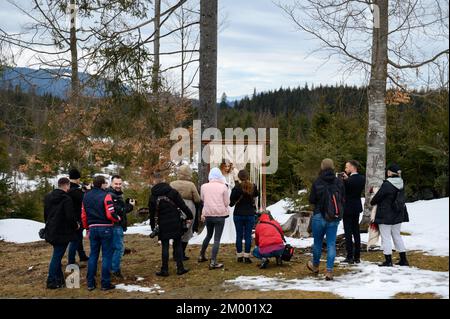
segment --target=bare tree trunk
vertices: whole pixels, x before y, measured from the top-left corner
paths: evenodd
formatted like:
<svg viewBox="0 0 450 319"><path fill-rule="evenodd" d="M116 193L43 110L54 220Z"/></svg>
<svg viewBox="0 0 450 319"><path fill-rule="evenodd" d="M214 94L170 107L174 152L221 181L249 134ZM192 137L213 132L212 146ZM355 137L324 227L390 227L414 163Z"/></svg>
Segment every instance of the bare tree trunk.
<svg viewBox="0 0 450 319"><path fill-rule="evenodd" d="M200 102L199 111L202 127L202 131L206 128L213 127L217 127L217 105L216 101L217 97L217 47L218 25L218 0L201 0L200 5L200 53L199 98ZM208 168L207 164L200 160L199 173L199 186L208 181Z"/></svg>
<svg viewBox="0 0 450 319"><path fill-rule="evenodd" d="M71 95L72 103L76 106L80 105L79 104L80 90L80 86L78 66L78 57L77 42L76 19L77 12L75 7L76 5L76 0L70 0L71 10L70 35L71 66L71 88L72 90Z"/></svg>
<svg viewBox="0 0 450 319"><path fill-rule="evenodd" d="M377 23L374 23L373 33L372 60L371 72L368 93L368 119L367 152L365 200L364 213L363 219L361 223L362 227L369 225L371 208L369 191L371 187L380 186L385 177L386 155L386 105L385 101L387 76L388 50L388 0L375 0L374 5L379 7L379 17L375 13L374 18L379 20L379 28L377 28Z"/></svg>
<svg viewBox="0 0 450 319"><path fill-rule="evenodd" d="M160 28L161 4L161 0L155 0L155 13L154 18L155 16L154 23L155 34L154 43L154 55L152 81L152 90L155 95L157 95L159 91L160 85Z"/></svg>
<svg viewBox="0 0 450 319"><path fill-rule="evenodd" d="M185 24L184 13L184 9L182 5L181 10L181 27L182 25L181 34L181 52L182 50L181 57L181 98L182 102L184 98L185 86L185 67L186 53L184 52L186 48L185 47L185 30L184 26Z"/></svg>

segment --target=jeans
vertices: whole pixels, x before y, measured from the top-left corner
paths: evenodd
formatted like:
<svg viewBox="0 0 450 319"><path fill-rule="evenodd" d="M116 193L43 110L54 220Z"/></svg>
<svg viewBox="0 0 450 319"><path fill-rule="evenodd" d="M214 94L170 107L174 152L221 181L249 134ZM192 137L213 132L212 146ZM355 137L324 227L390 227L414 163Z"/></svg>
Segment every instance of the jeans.
<svg viewBox="0 0 450 319"><path fill-rule="evenodd" d="M49 269L47 281L47 285L59 285L64 283L65 278L62 270L62 266L61 262L68 246L68 244L64 244L62 245L53 245L53 254L49 265Z"/></svg>
<svg viewBox="0 0 450 319"><path fill-rule="evenodd" d="M207 234L202 244L200 255L204 256L205 253L214 232L214 242L211 257L211 261L216 261L217 256L219 249L220 244L220 240L222 235L225 223L225 217L206 217L206 222Z"/></svg>
<svg viewBox="0 0 450 319"><path fill-rule="evenodd" d="M83 230L81 227L77 232L77 239L69 243L68 258L68 264L73 264L76 262L75 258L76 256L77 251L80 259L83 257L87 257L83 246Z"/></svg>
<svg viewBox="0 0 450 319"><path fill-rule="evenodd" d="M250 253L251 249L253 227L255 222L255 215L247 216L234 215L234 218L233 216L236 232L236 249L237 253L242 253L243 248L242 243L243 239L245 239L245 253Z"/></svg>
<svg viewBox="0 0 450 319"><path fill-rule="evenodd" d="M102 287L109 287L110 283L110 271L112 262L113 232L113 227L94 227L90 229L90 236L89 234L91 252L88 263L88 268L87 279L88 287L92 287L96 286L95 282L95 278L97 273L97 265L101 248L102 252L102 264L101 283Z"/></svg>
<svg viewBox="0 0 450 319"><path fill-rule="evenodd" d="M253 251L253 256L259 259L266 258L277 257L281 257L284 251L284 247L283 249L274 251L268 254L261 254L259 250L259 247L255 247Z"/></svg>
<svg viewBox="0 0 450 319"><path fill-rule="evenodd" d="M359 220L359 214L355 214L347 215L344 214L343 220L345 235L346 248L347 254L347 258L351 258L358 259L360 258L360 252L361 248ZM353 243L353 238L354 240L354 246Z"/></svg>
<svg viewBox="0 0 450 319"><path fill-rule="evenodd" d="M339 223L339 220L330 222L325 220L321 213L316 213L312 218L312 230L314 239L313 250L313 262L314 266L318 266L320 264L320 260L322 252L322 246L324 237L326 236L327 248L327 270L332 271L334 267L334 262L336 255L336 243L337 231Z"/></svg>
<svg viewBox="0 0 450 319"><path fill-rule="evenodd" d="M113 240L112 247L113 245L112 262L112 271L115 272L120 272L121 270L121 261L124 251L124 241L123 243L124 236L123 227L121 226L114 226L113 229Z"/></svg>
<svg viewBox="0 0 450 319"><path fill-rule="evenodd" d="M183 253L181 237L173 240L173 244L174 256L177 263L177 269L182 269L184 268L182 260L183 258ZM162 254L162 265L161 270L164 271L168 271L169 267L168 265L169 263L169 247L170 249L169 239L165 239L167 240L161 240Z"/></svg>

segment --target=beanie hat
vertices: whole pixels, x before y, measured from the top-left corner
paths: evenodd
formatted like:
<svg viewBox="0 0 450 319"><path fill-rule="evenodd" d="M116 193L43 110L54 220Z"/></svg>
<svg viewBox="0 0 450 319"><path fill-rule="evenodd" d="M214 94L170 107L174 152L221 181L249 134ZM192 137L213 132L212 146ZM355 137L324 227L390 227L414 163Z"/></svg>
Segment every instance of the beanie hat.
<svg viewBox="0 0 450 319"><path fill-rule="evenodd" d="M191 168L187 165L182 165L178 170L178 174L177 174L179 179L190 180L192 179L192 175L193 173Z"/></svg>
<svg viewBox="0 0 450 319"><path fill-rule="evenodd" d="M70 179L75 180L81 178L81 174L80 173L76 168L72 168L69 172L69 177Z"/></svg>
<svg viewBox="0 0 450 319"><path fill-rule="evenodd" d="M401 173L401 170L399 165L394 163L390 165L389 165L387 169L392 172L398 175Z"/></svg>
<svg viewBox="0 0 450 319"><path fill-rule="evenodd" d="M321 162L321 170L331 169L334 170L334 163L332 159L327 158L325 159Z"/></svg>

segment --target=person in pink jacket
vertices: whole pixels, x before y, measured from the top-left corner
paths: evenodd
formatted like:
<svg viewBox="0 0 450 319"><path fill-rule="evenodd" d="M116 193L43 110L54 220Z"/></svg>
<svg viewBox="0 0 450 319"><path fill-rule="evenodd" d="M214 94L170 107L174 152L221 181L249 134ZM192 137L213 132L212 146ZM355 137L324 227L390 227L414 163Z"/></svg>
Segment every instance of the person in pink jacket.
<svg viewBox="0 0 450 319"><path fill-rule="evenodd" d="M221 268L225 265L217 263L217 255L219 250L220 242L225 223L225 219L229 216L229 212L228 207L230 203L228 189L225 183L225 179L219 168L213 168L209 174L209 182L201 186L201 198L204 203L201 220L206 223L207 234L203 242L198 262L203 262L208 260L205 256L206 250L214 233L214 242L210 262L209 269L216 269Z"/></svg>

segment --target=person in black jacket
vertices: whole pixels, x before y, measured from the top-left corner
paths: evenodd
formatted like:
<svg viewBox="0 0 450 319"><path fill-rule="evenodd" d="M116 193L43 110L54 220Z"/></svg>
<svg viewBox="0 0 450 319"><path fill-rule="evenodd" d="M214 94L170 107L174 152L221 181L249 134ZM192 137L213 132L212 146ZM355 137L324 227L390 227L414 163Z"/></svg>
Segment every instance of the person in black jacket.
<svg viewBox="0 0 450 319"><path fill-rule="evenodd" d="M67 194L70 187L70 181L66 178L60 178L58 181L58 188L45 196L44 201L45 238L45 240L53 246L53 254L50 262L46 288L51 289L63 288L65 284L64 277L61 267L61 262L69 243L77 238L77 230L81 227L77 220L73 208L73 204L71 199Z"/></svg>
<svg viewBox="0 0 450 319"><path fill-rule="evenodd" d="M401 176L401 172L400 167L396 164L392 164L387 169L387 174L388 178L384 181L376 194L375 194L370 203L372 205L377 205L375 219L373 222L379 225L383 250L385 257L385 261L378 266L392 266L392 247L391 240L394 242L395 248L400 254L400 262L396 265L405 266L410 266L406 257L406 249L401 236L401 223L409 221L408 215L406 209L400 212L395 210L393 203L400 192L404 192L404 182Z"/></svg>
<svg viewBox="0 0 450 319"><path fill-rule="evenodd" d="M360 252L361 248L360 239L360 231L359 224L360 214L363 210L361 199L361 195L365 187L365 177L358 173L359 164L360 163L354 160L349 160L345 166L345 171L342 176L344 182L346 195L345 199L343 220L345 235L346 248L347 254L346 259L342 262L351 264L356 263L360 263ZM352 238L352 236L354 240L354 247Z"/></svg>
<svg viewBox="0 0 450 319"><path fill-rule="evenodd" d="M237 261L240 262L251 263L250 255L252 239L252 233L255 222L256 211L255 198L259 196L259 192L256 185L250 182L249 181L249 174L245 169L238 172L238 177L240 181L233 189L230 198L230 207L236 206L233 215L233 219L236 230L236 243ZM245 251L243 254L242 240L245 239Z"/></svg>
<svg viewBox="0 0 450 319"><path fill-rule="evenodd" d="M313 184L309 199L310 203L314 205L313 217L311 222L314 240L313 249L313 260L308 262L306 267L314 273L318 274L324 236L326 236L327 246L327 265L326 280L332 280L333 276L334 262L336 254L336 239L338 226L343 213L342 209L345 196L345 188L343 182L336 177L334 170L334 162L330 159L324 159L321 164L321 171L319 176ZM331 207L336 208L333 212L333 218L329 217Z"/></svg>
<svg viewBox="0 0 450 319"><path fill-rule="evenodd" d="M81 216L82 204L84 193L81 187L80 183L81 173L76 169L74 168L69 171L70 189L67 194L70 196L73 202L74 211L77 221L81 226ZM80 262L88 261L89 257L85 253L83 245L83 230L82 226L77 232L77 239L71 242L70 241L68 252L68 264L75 264L75 259L77 251L78 253Z"/></svg>
<svg viewBox="0 0 450 319"><path fill-rule="evenodd" d="M127 229L127 214L131 212L134 208L135 201L131 199L124 200L123 195L122 187L123 183L122 178L118 175L114 175L111 179L111 187L107 191L111 196L113 200L115 212L120 216L121 220L114 224L113 233L113 245L112 268L112 275L118 278L123 278L121 271L121 259L123 255L124 251L124 233Z"/></svg>
<svg viewBox="0 0 450 319"><path fill-rule="evenodd" d="M158 237L162 245L162 266L160 271L155 274L158 276L169 276L169 269L168 265L169 259L169 241L173 238L173 243L174 255L178 257L176 259L177 267L177 274L182 275L190 271L183 266L183 254L181 238L184 233L180 209L186 216L187 223L191 223L193 218L193 212L187 207L180 194L167 183L159 172L153 173L154 185L151 190L151 194L149 201L150 223L152 231L159 230Z"/></svg>

